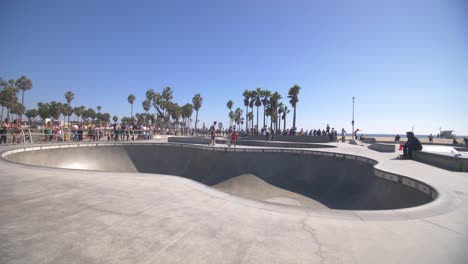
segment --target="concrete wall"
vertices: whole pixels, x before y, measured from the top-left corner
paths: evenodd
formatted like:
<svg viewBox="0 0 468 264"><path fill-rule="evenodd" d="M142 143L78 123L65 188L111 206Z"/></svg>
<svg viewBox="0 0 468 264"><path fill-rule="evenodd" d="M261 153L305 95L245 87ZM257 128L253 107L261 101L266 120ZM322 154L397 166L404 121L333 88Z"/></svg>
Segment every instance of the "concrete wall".
<svg viewBox="0 0 468 264"><path fill-rule="evenodd" d="M392 153L396 152L396 146L393 144L392 144L374 143L368 146L368 148L372 150L374 150L379 152L383 152Z"/></svg>
<svg viewBox="0 0 468 264"><path fill-rule="evenodd" d="M237 145L242 146L258 146L273 147L296 148L336 148L336 146L325 144L320 144L304 142L291 142L269 141L264 140L266 139L258 140L246 140L242 138L237 141ZM208 145L210 139L202 137L169 137L167 142L176 143L180 143L199 144ZM216 140L216 144L222 144L227 145L231 140L219 137Z"/></svg>
<svg viewBox="0 0 468 264"><path fill-rule="evenodd" d="M327 143L330 141L329 140L328 136L291 136L275 135L272 141L293 142L297 142L318 143ZM248 136L246 137L239 137L239 140L265 140L265 136Z"/></svg>
<svg viewBox="0 0 468 264"><path fill-rule="evenodd" d="M404 208L423 204L432 200L430 193L424 192L413 186L402 184L402 179L392 180L394 178L377 177L373 166L375 162L365 158L348 155L311 151L268 149L214 148L199 146L168 144L110 144L106 146L74 147L69 149L57 148L35 151L22 151L3 154L7 159L23 163L55 167L85 169L89 168L93 169L120 172L132 172L136 169L140 172L182 176L210 186L243 174L252 174L275 186L309 197L333 209L374 210ZM54 160L59 161L55 166Z"/></svg>
<svg viewBox="0 0 468 264"><path fill-rule="evenodd" d="M468 172L468 159L460 157L455 157L427 152L421 151L413 151L413 159L420 162L430 165L448 170L455 171L464 172Z"/></svg>

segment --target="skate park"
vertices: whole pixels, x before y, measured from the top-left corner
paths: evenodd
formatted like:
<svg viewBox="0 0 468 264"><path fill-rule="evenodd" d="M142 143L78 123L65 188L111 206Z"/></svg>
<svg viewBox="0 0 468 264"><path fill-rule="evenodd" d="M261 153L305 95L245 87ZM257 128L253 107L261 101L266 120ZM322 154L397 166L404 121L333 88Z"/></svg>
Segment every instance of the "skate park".
<svg viewBox="0 0 468 264"><path fill-rule="evenodd" d="M29 263L33 262L64 263L100 262L137 263L403 263L465 263L468 228L465 220L468 215L468 180L465 173L446 170L411 160L395 160L395 153L386 153L347 143L321 143L317 146L283 142L281 147L242 145L230 148L220 139L215 147L207 146L202 138L194 138L192 143L185 137L139 142L114 142L10 146L2 151L1 168L1 219L3 241L0 254L2 263Z"/></svg>

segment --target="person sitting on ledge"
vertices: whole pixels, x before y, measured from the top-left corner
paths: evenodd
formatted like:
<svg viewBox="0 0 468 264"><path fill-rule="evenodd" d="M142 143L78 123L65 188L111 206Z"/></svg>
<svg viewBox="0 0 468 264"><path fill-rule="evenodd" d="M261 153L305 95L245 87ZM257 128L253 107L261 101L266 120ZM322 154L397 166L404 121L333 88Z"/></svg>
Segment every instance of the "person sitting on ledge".
<svg viewBox="0 0 468 264"><path fill-rule="evenodd" d="M406 132L407 136L407 142L404 144L403 149L403 158L411 159L413 158L412 153L413 151L417 151L422 150L422 145L419 140L420 139L416 138L413 132Z"/></svg>

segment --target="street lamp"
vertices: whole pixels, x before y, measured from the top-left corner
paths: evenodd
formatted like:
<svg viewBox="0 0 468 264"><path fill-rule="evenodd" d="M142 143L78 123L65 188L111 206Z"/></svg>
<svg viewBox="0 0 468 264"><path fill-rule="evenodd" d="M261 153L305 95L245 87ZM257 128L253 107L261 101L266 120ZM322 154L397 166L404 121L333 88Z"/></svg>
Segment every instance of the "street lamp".
<svg viewBox="0 0 468 264"><path fill-rule="evenodd" d="M352 115L352 139L354 139L354 105L355 97L352 97L353 106Z"/></svg>

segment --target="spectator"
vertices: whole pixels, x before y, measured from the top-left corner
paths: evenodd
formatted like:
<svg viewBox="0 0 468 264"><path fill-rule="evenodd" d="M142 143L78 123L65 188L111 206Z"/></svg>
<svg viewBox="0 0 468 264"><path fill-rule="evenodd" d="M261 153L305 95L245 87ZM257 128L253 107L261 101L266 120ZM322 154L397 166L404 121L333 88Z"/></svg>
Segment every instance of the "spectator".
<svg viewBox="0 0 468 264"><path fill-rule="evenodd" d="M0 132L1 136L0 141L0 145L3 141L4 144L6 144L7 137L7 133L10 126L10 124L8 119L7 117L3 123L2 123Z"/></svg>
<svg viewBox="0 0 468 264"><path fill-rule="evenodd" d="M208 145L215 146L216 130L216 126L217 122L215 120L213 124L210 128L210 133L211 135L210 144Z"/></svg>
<svg viewBox="0 0 468 264"><path fill-rule="evenodd" d="M417 151L422 150L422 146L418 138L416 138L413 132L407 132L407 142L404 144L403 149L403 154L402 158L408 159L412 159L413 157L412 155L413 151Z"/></svg>
<svg viewBox="0 0 468 264"><path fill-rule="evenodd" d="M395 137L395 142L401 141L400 140L401 138L399 134L398 133Z"/></svg>

